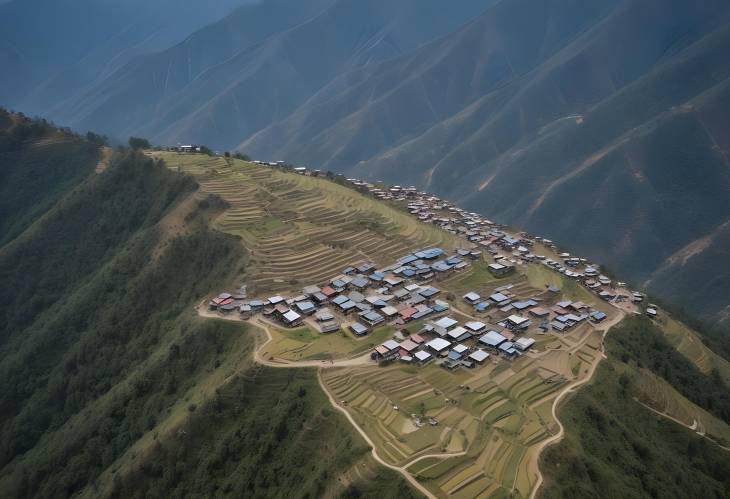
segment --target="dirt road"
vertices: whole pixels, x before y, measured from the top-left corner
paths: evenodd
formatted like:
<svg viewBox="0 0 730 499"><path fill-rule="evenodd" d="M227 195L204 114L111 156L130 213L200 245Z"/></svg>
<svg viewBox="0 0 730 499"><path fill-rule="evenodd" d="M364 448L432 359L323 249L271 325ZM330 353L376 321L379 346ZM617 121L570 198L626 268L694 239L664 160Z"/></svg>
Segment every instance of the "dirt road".
<svg viewBox="0 0 730 499"><path fill-rule="evenodd" d="M530 465L536 472L538 479L530 494L530 499L535 498L544 480L542 473L539 467L539 460L543 451L549 446L559 442L564 436L564 427L557 415L557 409L559 404L566 396L585 384L591 381L596 370L601 361L605 358L605 354L602 352L590 366L588 374L583 378L567 385L557 396L553 402L551 410L552 416L558 425L559 430L556 434L540 443L533 453L534 457ZM618 314L613 318L599 326L604 338L610 328L619 323L627 315L622 311L618 309Z"/></svg>

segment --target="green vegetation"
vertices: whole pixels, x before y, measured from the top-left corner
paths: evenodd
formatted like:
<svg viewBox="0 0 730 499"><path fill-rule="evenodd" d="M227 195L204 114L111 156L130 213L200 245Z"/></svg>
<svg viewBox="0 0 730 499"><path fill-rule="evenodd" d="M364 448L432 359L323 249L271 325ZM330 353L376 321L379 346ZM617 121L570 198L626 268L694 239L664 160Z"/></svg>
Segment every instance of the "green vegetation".
<svg viewBox="0 0 730 499"><path fill-rule="evenodd" d="M606 341L610 356L598 368L593 382L574 396L561 409L559 415L566 428L565 438L558 445L548 448L541 460L541 468L546 477L546 486L542 497L554 498L619 497L625 498L652 497L695 497L699 498L726 497L730 494L730 461L726 450L674 422L653 413L633 398L641 395L636 380L641 371L640 365L668 375L676 389L685 394L690 394L684 383L694 383L695 372L688 378L691 367L686 366L684 358L664 347L652 325L642 318L630 318L609 332ZM647 352L648 347L656 348L680 367L672 368L652 353Z"/></svg>
<svg viewBox="0 0 730 499"><path fill-rule="evenodd" d="M92 171L99 158L99 145L82 139L68 132L58 130L43 120L33 120L8 113L0 108L0 246L12 240L48 210L67 191L79 183Z"/></svg>
<svg viewBox="0 0 730 499"><path fill-rule="evenodd" d="M209 231L200 210L189 213L185 234L163 233L158 224L194 187L190 180L171 173L142 156L130 153L117 158L105 173L90 178L64 198L46 217L0 254L0 271L3 276L3 317L0 374L5 381L0 392L1 422L0 485L15 496L57 497L71 494L90 482L161 417L168 406L185 392L194 376L201 374L234 339L231 326L192 320L183 312L201 295L229 274L241 257L240 247L233 238ZM80 417L84 421L81 429L70 431ZM66 466L58 467L59 460L67 461Z"/></svg>
<svg viewBox="0 0 730 499"><path fill-rule="evenodd" d="M318 384L314 370L252 367L221 388L209 402L195 410L178 430L176 436L162 443L155 442L135 466L135 470L115 480L112 497L170 497L226 495L232 497L322 497L328 492L347 497L376 497L391 498L414 497L409 488L392 472L379 471L377 479L355 481L347 486L333 486L337 478L364 459L370 450L345 419L334 412Z"/></svg>
<svg viewBox="0 0 730 499"><path fill-rule="evenodd" d="M128 143L131 148L136 150L141 149L150 149L150 143L147 139L143 138L135 137L129 137Z"/></svg>
<svg viewBox="0 0 730 499"><path fill-rule="evenodd" d="M192 309L205 296L247 270L247 254L237 237L211 229L211 221L228 206L217 197L200 195L192 178L173 172L135 150L115 154L106 170L94 174L92 167L74 186L59 190L56 201L38 221L0 249L0 445L0 497L170 497L232 494L239 497L322 497L409 497L412 493L398 474L386 472L369 457L369 449L342 416L331 409L312 371L264 369L254 365L252 353L257 332L243 324L199 319ZM63 165L74 163L74 158L64 158Z"/></svg>
<svg viewBox="0 0 730 499"><path fill-rule="evenodd" d="M670 344L660 330L649 319L642 317L632 317L625 320L611 331L612 340L609 344L609 354L622 361L640 368L646 368L667 381L688 399L730 424L730 391L717 370L712 370L709 375L705 375L693 364Z"/></svg>

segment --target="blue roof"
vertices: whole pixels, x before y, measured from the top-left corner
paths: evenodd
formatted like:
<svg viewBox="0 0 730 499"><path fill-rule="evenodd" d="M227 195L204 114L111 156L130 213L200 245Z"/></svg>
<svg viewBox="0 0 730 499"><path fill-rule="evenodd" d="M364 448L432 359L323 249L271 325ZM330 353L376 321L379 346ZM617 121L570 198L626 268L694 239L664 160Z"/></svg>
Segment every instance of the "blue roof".
<svg viewBox="0 0 730 499"><path fill-rule="evenodd" d="M480 342L492 347L496 347L508 340L503 336L495 331L489 331L479 339L479 343Z"/></svg>
<svg viewBox="0 0 730 499"><path fill-rule="evenodd" d="M447 306L438 304L432 307L433 311L438 313L449 309Z"/></svg>
<svg viewBox="0 0 730 499"><path fill-rule="evenodd" d="M451 257L446 260L446 263L452 265L456 265L462 262L462 261L460 258L456 257Z"/></svg>
<svg viewBox="0 0 730 499"><path fill-rule="evenodd" d="M459 360L462 356L463 355L453 350L448 353L448 358L451 360Z"/></svg>
<svg viewBox="0 0 730 499"><path fill-rule="evenodd" d="M439 293L439 290L435 288L431 287L424 289L422 289L417 293L425 297L430 297L435 295Z"/></svg>
<svg viewBox="0 0 730 499"><path fill-rule="evenodd" d="M415 256L411 254L404 257L398 260L398 263L402 265L407 265L405 264L411 263L419 259Z"/></svg>
<svg viewBox="0 0 730 499"><path fill-rule="evenodd" d="M452 267L448 264L444 262L435 262L437 263L433 264L431 268L436 271L441 272L445 272L451 270Z"/></svg>
<svg viewBox="0 0 730 499"><path fill-rule="evenodd" d="M379 272L374 272L368 277L372 280L377 281L382 281L385 277L385 275Z"/></svg>
<svg viewBox="0 0 730 499"><path fill-rule="evenodd" d="M596 311L591 314L591 317L597 320L602 320L606 318L607 317L606 314L600 311Z"/></svg>
<svg viewBox="0 0 730 499"><path fill-rule="evenodd" d="M359 335L367 333L368 329L367 327L359 323L355 323L350 326L350 327L355 333Z"/></svg>
<svg viewBox="0 0 730 499"><path fill-rule="evenodd" d="M490 306L489 302L482 302L475 305L474 304L474 308L476 311L480 311L480 312L485 310Z"/></svg>
<svg viewBox="0 0 730 499"><path fill-rule="evenodd" d="M346 296L342 295L338 295L331 301L334 303L338 305L345 302L349 300Z"/></svg>
<svg viewBox="0 0 730 499"><path fill-rule="evenodd" d="M429 308L427 308L414 314L411 317L412 320L419 319L428 315L433 312L433 310Z"/></svg>
<svg viewBox="0 0 730 499"><path fill-rule="evenodd" d="M305 311L314 309L315 308L314 304L310 301L302 301L304 302L300 302L296 303L296 305L301 311Z"/></svg>
<svg viewBox="0 0 730 499"><path fill-rule="evenodd" d="M350 283L350 285L351 285L358 288L362 288L366 287L369 283L370 282L367 278L361 277L353 279Z"/></svg>
<svg viewBox="0 0 730 499"><path fill-rule="evenodd" d="M360 316L367 320L371 322L380 322L384 320L382 316L379 314L373 311L368 311L360 313Z"/></svg>
<svg viewBox="0 0 730 499"><path fill-rule="evenodd" d="M356 307L356 303L349 300L341 304L339 304L340 308L344 310L348 310L353 308Z"/></svg>
<svg viewBox="0 0 730 499"><path fill-rule="evenodd" d="M413 277L416 273L415 271L410 269L407 269L403 271L402 274L407 277Z"/></svg>
<svg viewBox="0 0 730 499"><path fill-rule="evenodd" d="M416 257L424 259L432 259L437 258L445 252L439 248L432 248L430 249L424 250L414 253Z"/></svg>
<svg viewBox="0 0 730 499"><path fill-rule="evenodd" d="M520 310L533 306L537 305L537 302L531 299L529 300L516 302L512 302L512 306Z"/></svg>
<svg viewBox="0 0 730 499"><path fill-rule="evenodd" d="M513 348L514 347L514 343L509 341L506 341L499 346L499 349L503 351L507 351Z"/></svg>

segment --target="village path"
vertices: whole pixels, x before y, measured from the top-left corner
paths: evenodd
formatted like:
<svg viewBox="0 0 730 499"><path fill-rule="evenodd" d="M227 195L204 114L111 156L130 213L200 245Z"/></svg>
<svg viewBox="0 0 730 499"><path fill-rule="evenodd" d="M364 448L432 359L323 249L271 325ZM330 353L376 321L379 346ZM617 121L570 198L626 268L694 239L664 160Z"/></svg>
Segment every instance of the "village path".
<svg viewBox="0 0 730 499"><path fill-rule="evenodd" d="M436 496L415 479L413 475L406 470L411 463L401 467L390 464L381 458L377 453L375 444L366 433L356 422L348 411L338 404L327 388L321 376L321 372L319 369L317 376L321 388L328 397L330 402L334 408L342 413L348 420L368 444L371 448L371 453L374 459L382 465L399 473L415 488L425 496L430 499L437 499ZM420 459L432 456L422 456Z"/></svg>
<svg viewBox="0 0 730 499"><path fill-rule="evenodd" d="M258 363L269 367L280 368L302 368L313 367L322 368L345 367L364 366L372 363L369 352L356 357L337 360L311 360L291 361L283 359L266 359L262 353L273 338L269 328L266 323L260 320L247 321L242 319L236 315L224 316L216 312L208 311L202 305L195 308L198 315L202 317L235 322L249 323L254 325L265 333L267 339L254 350L254 360Z"/></svg>
<svg viewBox="0 0 730 499"><path fill-rule="evenodd" d="M543 484L544 478L539 466L539 460L542 453L548 446L558 443L564 436L565 431L564 426L558 417L557 412L558 405L566 396L585 384L591 381L599 364L605 357L603 350L603 341L601 344L601 355L596 356L596 361L592 363L586 376L583 378L567 385L557 396L553 402L551 410L552 416L560 428L556 434L540 443L534 451L533 458L530 464L538 478L530 494L529 499L534 499ZM610 328L617 324L626 317L626 313L622 310L617 308L618 314L608 321L600 325L599 330L602 330L602 336L605 337Z"/></svg>
<svg viewBox="0 0 730 499"><path fill-rule="evenodd" d="M432 455L424 455L402 466L396 466L386 462L377 453L375 444L357 423L348 411L339 405L327 388L321 376L321 369L336 367L365 365L371 362L369 353L354 358L335 361L273 361L264 358L261 353L272 338L270 331L266 324L261 321L249 321L264 331L267 338L263 343L254 350L254 361L260 364L276 368L296 368L317 367L317 377L320 387L327 396L331 405L345 416L349 422L364 439L371 448L371 454L378 463L401 474L410 484L429 499L436 499L435 495L418 482L406 468L416 462L429 457L447 458L456 456L462 453ZM248 322L234 316L228 317L206 310L201 306L197 306L196 311L202 317L239 322Z"/></svg>

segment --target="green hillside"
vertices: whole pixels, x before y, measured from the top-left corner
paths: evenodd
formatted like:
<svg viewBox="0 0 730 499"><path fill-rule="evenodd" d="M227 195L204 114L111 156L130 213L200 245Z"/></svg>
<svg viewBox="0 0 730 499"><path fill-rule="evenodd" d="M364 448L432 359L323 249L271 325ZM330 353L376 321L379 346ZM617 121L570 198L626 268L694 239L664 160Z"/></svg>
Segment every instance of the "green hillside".
<svg viewBox="0 0 730 499"><path fill-rule="evenodd" d="M99 145L83 140L76 136L57 130L44 121L30 119L10 114L0 108L0 245L10 241L50 208L65 192L77 184L92 171L100 156Z"/></svg>
<svg viewBox="0 0 730 499"><path fill-rule="evenodd" d="M226 203L199 191L196 182L135 151L115 153L106 169L79 174L70 185L56 185L44 199L57 201L13 240L0 247L0 377L0 497L182 497L190 493L264 497L374 496L407 497L412 493L399 476L383 470L370 459L367 445L342 417L331 409L312 371L264 369L254 366L251 353L258 334L240 325L200 319L192 308L202 297L247 271L248 258L239 238L210 228ZM75 148L69 148L59 169L75 164ZM98 147L76 136L68 139L96 152ZM22 173L25 164L12 163Z"/></svg>
<svg viewBox="0 0 730 499"><path fill-rule="evenodd" d="M720 423L724 436L713 433L720 430L709 430L710 416L705 416L704 426L709 438L701 438L692 431L654 413L638 401L651 404L653 409L684 419L677 405L687 403L682 395L702 405L727 420L726 407L730 389L716 374L703 375L669 346L658 328L647 319L632 318L613 328L607 337L608 359L600 365L592 383L570 399L558 412L566 428L566 438L545 452L540 463L547 482L541 497L551 498L620 497L672 497L721 498L730 494L730 462L727 449L723 449L716 442L727 445L728 425ZM655 406L657 385L653 385L648 394L645 381L648 373L652 373L679 391L664 391L672 398L662 407Z"/></svg>

